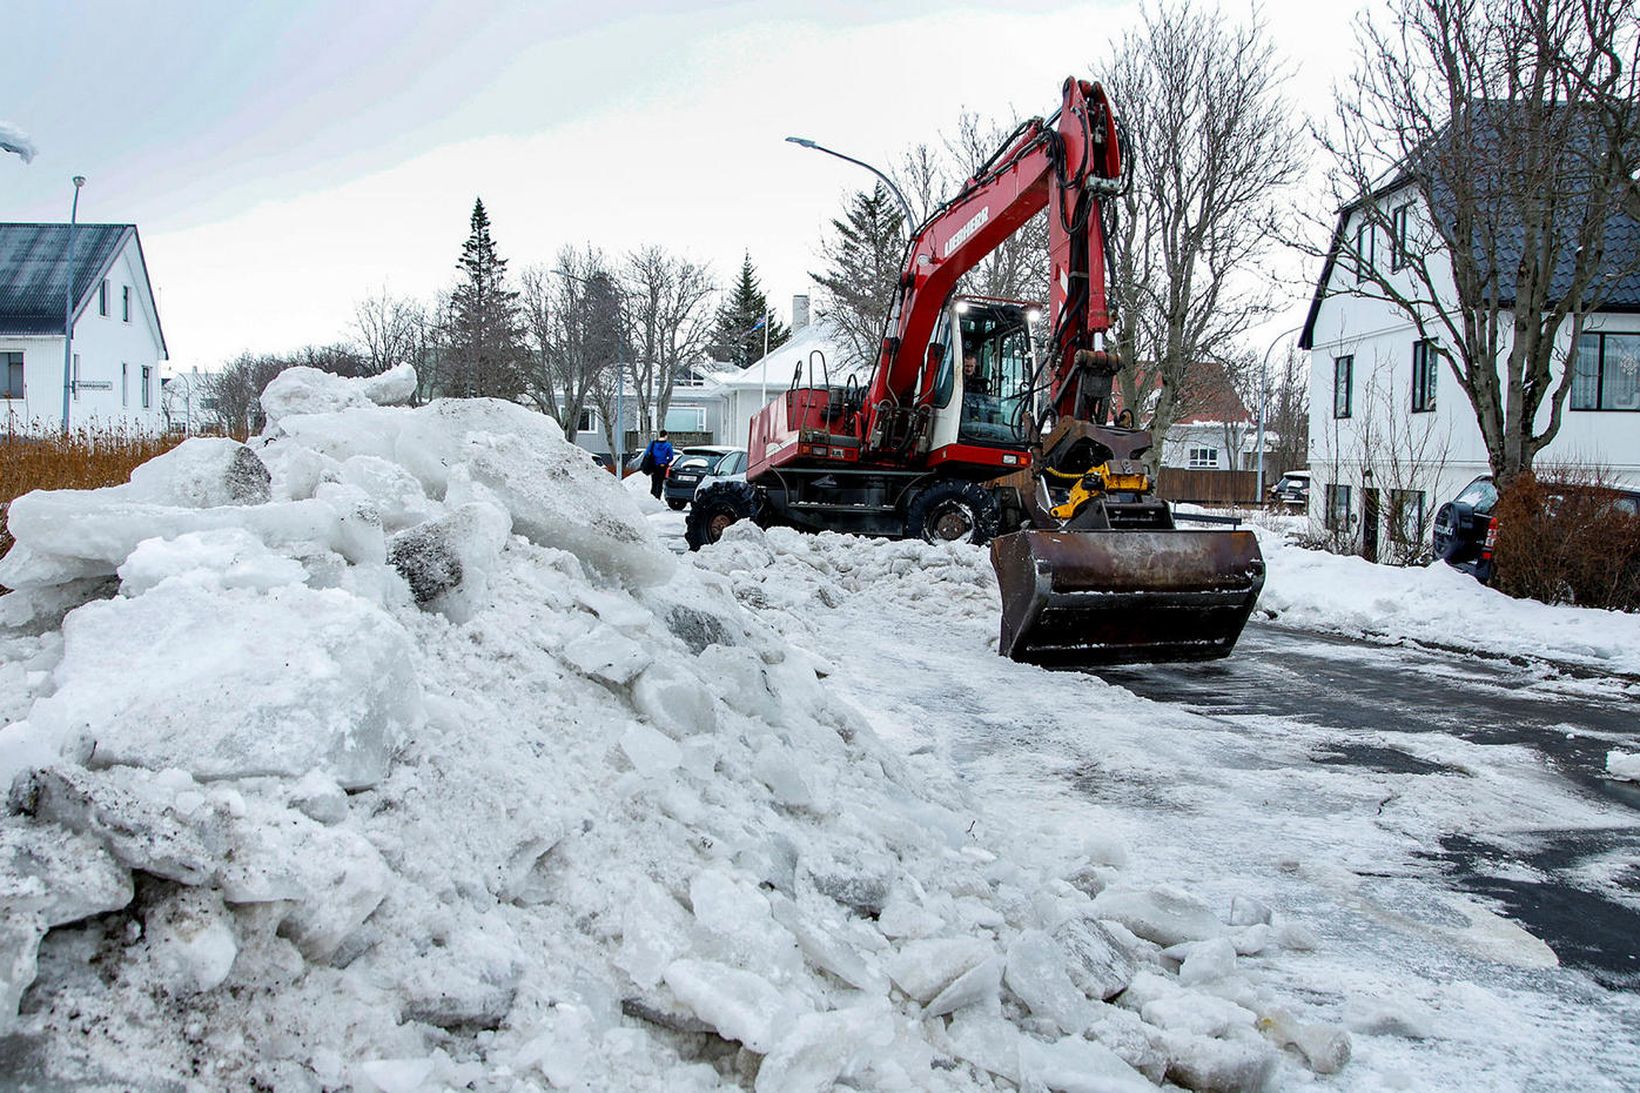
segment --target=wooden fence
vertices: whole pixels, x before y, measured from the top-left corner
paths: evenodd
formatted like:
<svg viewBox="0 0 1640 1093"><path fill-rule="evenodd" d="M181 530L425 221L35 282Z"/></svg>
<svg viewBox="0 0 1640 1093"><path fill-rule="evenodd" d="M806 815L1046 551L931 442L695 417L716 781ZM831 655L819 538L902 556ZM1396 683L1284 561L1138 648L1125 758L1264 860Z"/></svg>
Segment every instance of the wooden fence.
<svg viewBox="0 0 1640 1093"><path fill-rule="evenodd" d="M1157 487L1157 494L1165 500L1214 505L1249 505L1257 503L1257 473L1253 470L1198 470L1165 467L1160 469ZM1280 478L1279 474L1272 476L1267 470L1265 483L1266 489Z"/></svg>

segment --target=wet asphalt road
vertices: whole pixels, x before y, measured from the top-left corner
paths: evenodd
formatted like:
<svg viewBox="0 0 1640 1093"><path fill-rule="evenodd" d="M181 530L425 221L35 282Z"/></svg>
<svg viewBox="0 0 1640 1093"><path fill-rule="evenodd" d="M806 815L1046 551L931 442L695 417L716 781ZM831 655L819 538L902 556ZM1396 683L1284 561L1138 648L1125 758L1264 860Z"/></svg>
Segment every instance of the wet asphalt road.
<svg viewBox="0 0 1640 1093"><path fill-rule="evenodd" d="M1575 793L1603 800L1636 823L1603 829L1533 831L1528 851L1518 838L1490 842L1485 832L1450 832L1424 853L1453 888L1494 900L1502 912L1548 944L1565 966L1579 968L1607 987L1640 990L1640 790L1640 786L1603 776L1606 751L1614 747L1640 751L1640 686L1531 664L1367 643L1254 623L1244 634L1234 656L1220 662L1100 670L1099 676L1149 699L1179 705L1224 724L1259 715L1290 718L1331 730L1310 759L1411 777L1444 769L1436 762L1375 742L1378 731L1442 733L1481 745L1515 745L1530 749ZM1592 862L1627 861L1619 870L1589 868Z"/></svg>

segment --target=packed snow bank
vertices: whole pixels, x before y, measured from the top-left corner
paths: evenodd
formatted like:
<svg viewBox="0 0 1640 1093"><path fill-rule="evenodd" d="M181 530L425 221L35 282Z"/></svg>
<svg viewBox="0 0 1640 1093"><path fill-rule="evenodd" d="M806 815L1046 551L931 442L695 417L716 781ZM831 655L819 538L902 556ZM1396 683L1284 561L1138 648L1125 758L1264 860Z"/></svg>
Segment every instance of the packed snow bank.
<svg viewBox="0 0 1640 1093"><path fill-rule="evenodd" d="M980 551L903 543L842 550L840 540L735 528L707 563L681 565L654 540L631 495L536 414L488 400L387 406L415 384L349 383L292 370L263 396L274 424L251 445L190 441L111 490L24 496L13 510L17 546L1 565L19 590L0 599L0 760L10 790L0 825L0 1013L10 1074L39 1085L305 1089L572 1088L973 1088L1129 1089L1167 1078L1201 1088L1254 1087L1293 1067L1336 1068L1349 1041L1338 1029L1266 1021L1266 1002L1236 961L1268 944L1269 924L1221 917L1188 893L1123 881L1122 857L1096 832L1076 861L1015 858L972 834L983 809L952 779L914 775L824 678L825 664L782 638L806 608L858 594L949 613L953 625L994 625L995 589ZM1319 1063L1302 1044L1333 1044Z"/></svg>
<svg viewBox="0 0 1640 1093"><path fill-rule="evenodd" d="M1360 558L1298 547L1278 534L1259 529L1259 541L1269 569L1259 606L1284 624L1380 637L1406 638L1446 647L1508 655L1525 655L1629 674L1640 673L1640 615L1513 599L1444 564L1409 568L1372 564Z"/></svg>

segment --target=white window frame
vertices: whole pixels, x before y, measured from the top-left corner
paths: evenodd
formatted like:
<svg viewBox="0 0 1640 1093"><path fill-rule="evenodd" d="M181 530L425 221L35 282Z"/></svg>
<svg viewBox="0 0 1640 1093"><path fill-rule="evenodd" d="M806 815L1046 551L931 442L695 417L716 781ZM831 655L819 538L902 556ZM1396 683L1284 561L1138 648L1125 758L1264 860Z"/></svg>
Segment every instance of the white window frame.
<svg viewBox="0 0 1640 1093"><path fill-rule="evenodd" d="M1219 469L1219 449L1215 447L1192 447L1187 450L1187 465L1189 469Z"/></svg>
<svg viewBox="0 0 1640 1093"><path fill-rule="evenodd" d="M152 368L144 365L141 369L141 405L143 409L152 409Z"/></svg>
<svg viewBox="0 0 1640 1093"><path fill-rule="evenodd" d="M662 426L669 432L703 432L705 428L705 408L696 406L670 406ZM691 414L694 424L689 427L674 424L674 415Z"/></svg>
<svg viewBox="0 0 1640 1093"><path fill-rule="evenodd" d="M72 358L71 383L72 400L76 402L80 400L80 381L81 357L80 353L73 353Z"/></svg>
<svg viewBox="0 0 1640 1093"><path fill-rule="evenodd" d="M122 285L122 321L126 323L131 322L131 301L132 297L131 286L127 285Z"/></svg>
<svg viewBox="0 0 1640 1093"><path fill-rule="evenodd" d="M129 366L128 362L121 362L121 403L122 407L129 407Z"/></svg>
<svg viewBox="0 0 1640 1093"><path fill-rule="evenodd" d="M21 399L25 397L26 385L26 359L24 351L12 350L0 351L0 399ZM11 370L14 364L18 371L19 384L14 390L11 385ZM15 363L10 359L15 356Z"/></svg>
<svg viewBox="0 0 1640 1093"><path fill-rule="evenodd" d="M109 281L105 278L99 282L98 297L98 312L101 317L108 317L109 313Z"/></svg>

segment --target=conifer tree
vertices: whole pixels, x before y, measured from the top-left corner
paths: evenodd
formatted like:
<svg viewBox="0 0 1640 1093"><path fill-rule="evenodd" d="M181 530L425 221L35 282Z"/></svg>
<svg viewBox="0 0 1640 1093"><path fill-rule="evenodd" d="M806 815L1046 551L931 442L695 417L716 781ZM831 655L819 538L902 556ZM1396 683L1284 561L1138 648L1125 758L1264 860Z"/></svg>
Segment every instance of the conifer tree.
<svg viewBox="0 0 1640 1093"><path fill-rule="evenodd" d="M759 284L755 268L748 253L744 257L739 276L717 313L710 348L712 357L744 369L761 358L764 352L765 332L761 323L768 317L767 345L771 351L789 339L790 333L786 326L770 315L768 301Z"/></svg>
<svg viewBox="0 0 1640 1093"><path fill-rule="evenodd" d="M451 297L446 322L447 366L441 393L463 397L519 398L525 390L525 358L521 348L521 319L518 293L506 287L506 261L497 254L487 213L481 200L476 200L470 219L471 230L457 265L461 276Z"/></svg>
<svg viewBox="0 0 1640 1093"><path fill-rule="evenodd" d="M869 363L878 356L886 318L895 292L905 251L904 212L881 183L870 192L856 192L842 220L833 219L831 236L821 247L827 266L826 272L810 274L820 289L819 311L837 330L844 352L856 363Z"/></svg>

